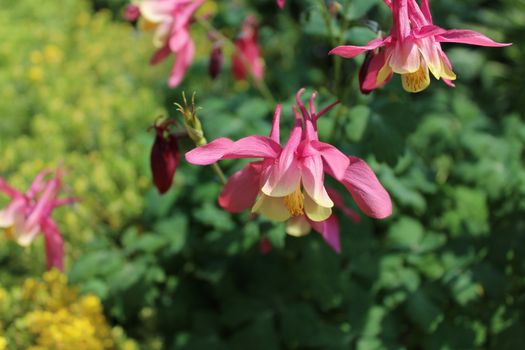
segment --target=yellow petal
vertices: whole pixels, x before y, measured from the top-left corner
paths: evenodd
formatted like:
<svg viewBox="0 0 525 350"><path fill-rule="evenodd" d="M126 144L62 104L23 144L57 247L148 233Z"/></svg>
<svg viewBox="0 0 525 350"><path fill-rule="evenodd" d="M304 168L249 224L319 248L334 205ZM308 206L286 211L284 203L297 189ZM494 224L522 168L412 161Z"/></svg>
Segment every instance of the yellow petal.
<svg viewBox="0 0 525 350"><path fill-rule="evenodd" d="M424 90L428 87L430 83L430 79L429 72L427 67L422 64L417 71L413 73L402 74L402 85L404 89L408 92L416 93Z"/></svg>
<svg viewBox="0 0 525 350"><path fill-rule="evenodd" d="M292 236L297 237L301 237L306 235L310 232L311 228L310 225L306 219L304 215L300 216L297 216L289 219L286 226L286 233Z"/></svg>
<svg viewBox="0 0 525 350"><path fill-rule="evenodd" d="M323 207L318 204L305 192L304 204L304 208L306 216L311 220L316 222L323 221L329 218L332 212L331 207Z"/></svg>
<svg viewBox="0 0 525 350"><path fill-rule="evenodd" d="M253 207L251 212L257 212L267 217L272 220L281 222L287 220L291 216L288 209L284 203L283 197L271 197L264 194L260 193L259 197Z"/></svg>

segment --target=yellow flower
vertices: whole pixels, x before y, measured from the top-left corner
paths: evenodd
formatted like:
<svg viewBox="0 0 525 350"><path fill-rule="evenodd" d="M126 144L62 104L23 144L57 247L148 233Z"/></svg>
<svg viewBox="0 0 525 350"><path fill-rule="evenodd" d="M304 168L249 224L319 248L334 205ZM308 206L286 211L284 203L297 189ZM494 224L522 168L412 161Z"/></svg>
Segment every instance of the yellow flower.
<svg viewBox="0 0 525 350"><path fill-rule="evenodd" d="M0 336L0 350L6 350L7 348L7 341L5 337Z"/></svg>

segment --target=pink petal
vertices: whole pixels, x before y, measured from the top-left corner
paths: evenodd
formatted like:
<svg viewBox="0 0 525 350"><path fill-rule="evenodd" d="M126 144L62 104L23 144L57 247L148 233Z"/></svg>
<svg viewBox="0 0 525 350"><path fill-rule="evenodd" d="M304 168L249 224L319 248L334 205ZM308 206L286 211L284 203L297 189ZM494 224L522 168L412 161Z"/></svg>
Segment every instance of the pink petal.
<svg viewBox="0 0 525 350"><path fill-rule="evenodd" d="M179 85L182 81L193 60L195 49L195 45L192 40L188 40L186 44L181 50L177 52L177 56L168 81L168 85L173 88Z"/></svg>
<svg viewBox="0 0 525 350"><path fill-rule="evenodd" d="M285 4L286 1L284 0L277 0L277 4L280 9L284 8Z"/></svg>
<svg viewBox="0 0 525 350"><path fill-rule="evenodd" d="M322 142L318 141L312 141L311 143L314 148L319 151L321 156L323 160L323 164L326 169L328 173L338 180L342 180L345 174L346 170L350 164L350 162L347 156L335 147L327 143Z"/></svg>
<svg viewBox="0 0 525 350"><path fill-rule="evenodd" d="M51 180L47 183L43 193L38 200L36 204L31 212L25 221L24 225L29 231L33 231L33 228L38 226L42 221L50 215L54 207L54 203L59 193L61 184L58 176Z"/></svg>
<svg viewBox="0 0 525 350"><path fill-rule="evenodd" d="M64 272L64 253L63 240L60 233L58 228L54 222L49 218L43 222L43 228L45 244L47 260L47 266L48 270L56 268Z"/></svg>
<svg viewBox="0 0 525 350"><path fill-rule="evenodd" d="M370 41L366 46L339 46L333 49L328 53L331 55L337 55L346 58L352 58L364 52L369 50L373 50L386 44L386 39L380 38Z"/></svg>
<svg viewBox="0 0 525 350"><path fill-rule="evenodd" d="M279 103L276 107L274 114L272 124L272 128L269 137L278 144L280 144L280 116L282 108L282 107Z"/></svg>
<svg viewBox="0 0 525 350"><path fill-rule="evenodd" d="M197 165L208 165L214 163L223 158L226 153L233 147L234 141L226 138L219 138L205 145L196 148L186 153L185 156L186 159L189 163Z"/></svg>
<svg viewBox="0 0 525 350"><path fill-rule="evenodd" d="M6 194L8 196L12 198L15 198L22 197L22 194L17 190L9 185L4 179L0 178L0 192L2 192Z"/></svg>
<svg viewBox="0 0 525 350"><path fill-rule="evenodd" d="M398 1L393 1L394 17L393 31L395 36L398 40L403 40L409 36L411 32L410 21L409 17L408 4L408 0L396 0Z"/></svg>
<svg viewBox="0 0 525 350"><path fill-rule="evenodd" d="M226 210L234 213L241 212L253 206L256 200L257 195L259 191L260 176L261 170L261 162L256 163L250 163L245 167L230 177L219 197L219 205Z"/></svg>
<svg viewBox="0 0 525 350"><path fill-rule="evenodd" d="M188 162L197 165L208 165L216 162L222 159L247 158L277 158L281 149L277 143L268 137L255 135L243 138L235 142L226 138L219 138L206 145L196 148L186 153L185 157Z"/></svg>
<svg viewBox="0 0 525 350"><path fill-rule="evenodd" d="M150 64L153 65L157 64L164 60L165 59L170 55L171 51L168 45L165 46L157 50L153 55L150 60Z"/></svg>
<svg viewBox="0 0 525 350"><path fill-rule="evenodd" d="M436 40L439 42L450 42L467 44L481 46L496 47L500 47L512 45L511 43L499 43L482 34L475 31L470 30L458 29L454 29L448 30L444 33L436 36Z"/></svg>
<svg viewBox="0 0 525 350"><path fill-rule="evenodd" d="M188 30L183 29L171 36L169 40L169 47L172 52L177 52L180 50L187 44L188 40L191 40Z"/></svg>
<svg viewBox="0 0 525 350"><path fill-rule="evenodd" d="M269 196L280 197L285 196L291 193L299 186L301 176L300 165L296 158L296 151L301 141L302 131L300 121L296 121L296 124L293 129L287 143L278 158L270 169L264 180L264 184L261 191Z"/></svg>
<svg viewBox="0 0 525 350"><path fill-rule="evenodd" d="M341 251L339 224L337 219L335 215L331 215L327 220L320 222L309 221L309 222L313 229L322 235L325 241L335 252L340 253Z"/></svg>
<svg viewBox="0 0 525 350"><path fill-rule="evenodd" d="M383 187L370 167L362 160L356 157L349 157L350 163L342 183L350 192L360 209L367 215L371 217L380 219L388 217L392 212L392 203L389 195Z"/></svg>
<svg viewBox="0 0 525 350"><path fill-rule="evenodd" d="M32 183L29 189L26 193L26 196L31 199L35 197L41 191L42 191L45 186L46 182L45 182L44 178L52 173L49 171L41 171L35 178ZM57 172L57 176L59 177L61 176L61 172Z"/></svg>
<svg viewBox="0 0 525 350"><path fill-rule="evenodd" d="M433 25L427 25L417 29L413 31L413 37L418 39L442 34L447 32L446 30L440 27Z"/></svg>
<svg viewBox="0 0 525 350"><path fill-rule="evenodd" d="M302 162L302 183L306 192L318 205L326 208L330 208L333 206L333 202L328 195L324 186L323 162L321 156L311 156L303 159Z"/></svg>
<svg viewBox="0 0 525 350"><path fill-rule="evenodd" d="M366 94L377 88L382 86L389 82L392 77L393 73L390 73L386 78L386 79L378 84L378 76L379 72L383 67L386 63L386 50L381 50L379 53L375 54L371 52L367 52L367 58L363 64L359 73L360 83L360 89L362 93Z"/></svg>
<svg viewBox="0 0 525 350"><path fill-rule="evenodd" d="M416 0L409 0L408 5L409 16L411 21L412 21L412 28L415 29L423 27L432 24L432 20L431 19L429 20L418 5Z"/></svg>
<svg viewBox="0 0 525 350"><path fill-rule="evenodd" d="M428 22L431 23L433 22L429 4L428 0L421 0L421 9L423 13L423 14Z"/></svg>

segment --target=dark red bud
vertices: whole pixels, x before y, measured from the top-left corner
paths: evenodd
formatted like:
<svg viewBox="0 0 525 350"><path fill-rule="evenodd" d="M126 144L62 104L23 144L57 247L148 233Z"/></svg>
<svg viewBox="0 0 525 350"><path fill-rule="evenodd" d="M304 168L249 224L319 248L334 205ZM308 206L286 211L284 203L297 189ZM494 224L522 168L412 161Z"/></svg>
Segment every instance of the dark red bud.
<svg viewBox="0 0 525 350"><path fill-rule="evenodd" d="M180 159L180 155L177 140L167 129L165 125L155 125L156 136L151 151L150 159L151 163L151 169L153 177L153 181L160 194L166 193L170 189Z"/></svg>
<svg viewBox="0 0 525 350"><path fill-rule="evenodd" d="M213 80L217 78L222 69L223 63L223 55L221 47L217 45L214 45L210 55L209 65L208 69L209 75Z"/></svg>

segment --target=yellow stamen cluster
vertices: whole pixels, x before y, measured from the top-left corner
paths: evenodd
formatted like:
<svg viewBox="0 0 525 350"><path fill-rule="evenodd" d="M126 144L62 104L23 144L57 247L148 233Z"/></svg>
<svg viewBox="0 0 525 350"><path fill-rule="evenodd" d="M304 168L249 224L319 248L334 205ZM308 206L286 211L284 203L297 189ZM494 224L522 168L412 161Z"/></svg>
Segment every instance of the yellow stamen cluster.
<svg viewBox="0 0 525 350"><path fill-rule="evenodd" d="M421 64L419 68L416 72L404 74L401 75L402 79L402 84L404 89L409 92L416 93L422 91L428 87L430 83L430 78L428 68Z"/></svg>
<svg viewBox="0 0 525 350"><path fill-rule="evenodd" d="M304 213L304 196L301 190L299 185L296 190L290 194L285 197L284 198L284 203L288 210L291 216L295 217L296 216L303 215Z"/></svg>

